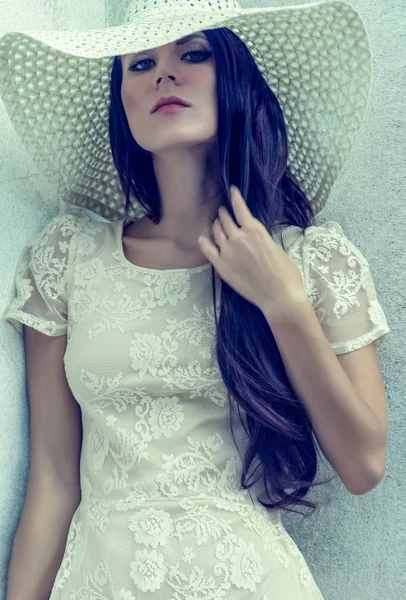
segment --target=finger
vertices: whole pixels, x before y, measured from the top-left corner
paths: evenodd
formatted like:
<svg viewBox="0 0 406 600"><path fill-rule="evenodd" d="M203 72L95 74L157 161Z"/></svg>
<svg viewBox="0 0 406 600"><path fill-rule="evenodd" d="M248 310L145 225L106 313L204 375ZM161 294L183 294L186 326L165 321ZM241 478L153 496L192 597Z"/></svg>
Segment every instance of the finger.
<svg viewBox="0 0 406 600"><path fill-rule="evenodd" d="M238 231L239 227L234 220L228 211L225 206L221 206L218 212L220 221L223 229L225 233L228 238L232 238Z"/></svg>
<svg viewBox="0 0 406 600"><path fill-rule="evenodd" d="M215 266L220 257L220 254L217 248L208 238L204 236L199 236L198 240L200 247L205 256L209 259L211 263Z"/></svg>
<svg viewBox="0 0 406 600"><path fill-rule="evenodd" d="M224 231L223 227L219 218L217 218L214 222L212 229L214 239L217 245L220 247L227 241L227 237Z"/></svg>
<svg viewBox="0 0 406 600"><path fill-rule="evenodd" d="M234 185L230 185L230 193L232 205L235 217L238 224L242 227L249 224L252 221L253 217L238 187Z"/></svg>

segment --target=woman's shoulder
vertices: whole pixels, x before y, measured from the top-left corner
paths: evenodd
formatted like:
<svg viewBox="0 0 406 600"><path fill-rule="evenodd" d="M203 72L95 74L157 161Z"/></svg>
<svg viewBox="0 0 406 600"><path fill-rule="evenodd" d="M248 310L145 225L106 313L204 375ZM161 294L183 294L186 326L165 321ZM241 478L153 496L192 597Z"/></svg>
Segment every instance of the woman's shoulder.
<svg viewBox="0 0 406 600"><path fill-rule="evenodd" d="M87 227L91 228L94 221L87 210L76 207L72 208L53 216L39 232L30 240L29 245L34 246L46 244L54 245L64 241L69 243L72 238L82 230Z"/></svg>
<svg viewBox="0 0 406 600"><path fill-rule="evenodd" d="M53 218L51 222L55 226L61 230L68 231L74 233L95 234L104 232L114 223L98 215L87 209L77 206L72 206Z"/></svg>
<svg viewBox="0 0 406 600"><path fill-rule="evenodd" d="M73 206L68 208L53 219L63 223L72 223L76 230L86 228L84 227L102 230L111 222L87 209L77 206Z"/></svg>
<svg viewBox="0 0 406 600"><path fill-rule="evenodd" d="M348 239L345 234L340 224L331 220L319 225L311 225L305 228L294 225L285 226L276 231L276 236L279 241L283 239L283 241L286 251L296 253L301 253L307 246L316 246L324 243L328 243L334 241L336 242L340 239L344 240Z"/></svg>
<svg viewBox="0 0 406 600"><path fill-rule="evenodd" d="M72 265L73 260L87 260L93 257L105 243L107 229L111 222L100 218L90 211L80 207L72 206L52 218L27 245L25 256L26 262L33 259L38 265L40 261L37 257L42 259L46 256L51 257L55 264L62 259L67 267ZM44 259L44 265L49 263Z"/></svg>
<svg viewBox="0 0 406 600"><path fill-rule="evenodd" d="M79 207L73 207L59 215L59 222L61 229L68 229L76 234L74 237L73 248L75 256L89 259L96 254L105 243L107 232L113 224L112 222L99 216L86 209Z"/></svg>

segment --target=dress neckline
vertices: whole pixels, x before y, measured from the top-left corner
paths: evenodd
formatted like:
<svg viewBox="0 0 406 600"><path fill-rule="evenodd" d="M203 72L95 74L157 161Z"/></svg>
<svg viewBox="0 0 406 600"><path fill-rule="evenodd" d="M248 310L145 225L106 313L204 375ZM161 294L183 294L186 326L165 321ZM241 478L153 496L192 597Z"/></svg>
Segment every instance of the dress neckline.
<svg viewBox="0 0 406 600"><path fill-rule="evenodd" d="M171 274L189 273L192 274L208 270L212 266L211 262L195 267L164 269L149 268L140 266L128 260L124 253L123 242L123 232L125 219L122 219L116 222L116 244L119 256L122 262L137 271L148 273Z"/></svg>

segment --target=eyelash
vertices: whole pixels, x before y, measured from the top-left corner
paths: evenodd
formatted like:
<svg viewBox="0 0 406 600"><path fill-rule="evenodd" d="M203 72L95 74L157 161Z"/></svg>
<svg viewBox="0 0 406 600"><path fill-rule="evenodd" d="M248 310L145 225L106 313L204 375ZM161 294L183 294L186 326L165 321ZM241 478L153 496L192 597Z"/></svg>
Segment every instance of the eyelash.
<svg viewBox="0 0 406 600"><path fill-rule="evenodd" d="M212 53L211 51L201 50L191 50L183 55L182 58L190 54L192 54L196 53L204 55L204 58L201 60L192 60L189 62L202 62L208 58ZM141 72L147 70L145 69L135 69L134 67L141 63L145 61L151 60L153 59L147 58L134 62L131 66L130 64L129 70L134 72L138 71Z"/></svg>

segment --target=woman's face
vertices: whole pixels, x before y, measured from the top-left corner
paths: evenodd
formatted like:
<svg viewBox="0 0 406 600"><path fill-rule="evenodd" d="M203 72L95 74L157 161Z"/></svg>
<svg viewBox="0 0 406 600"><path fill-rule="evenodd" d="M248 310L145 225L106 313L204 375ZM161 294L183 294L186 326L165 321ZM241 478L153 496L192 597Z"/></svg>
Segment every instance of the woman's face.
<svg viewBox="0 0 406 600"><path fill-rule="evenodd" d="M121 57L123 72L121 91L123 103L130 129L134 138L141 147L153 153L176 147L192 146L214 139L217 135L217 104L215 64L209 41L202 31L163 46L136 54L125 55ZM176 96L187 102L190 106L175 110L169 113L162 111L152 112L155 104L160 97Z"/></svg>

